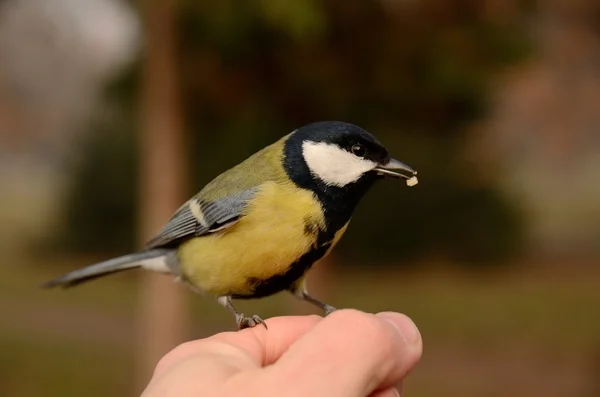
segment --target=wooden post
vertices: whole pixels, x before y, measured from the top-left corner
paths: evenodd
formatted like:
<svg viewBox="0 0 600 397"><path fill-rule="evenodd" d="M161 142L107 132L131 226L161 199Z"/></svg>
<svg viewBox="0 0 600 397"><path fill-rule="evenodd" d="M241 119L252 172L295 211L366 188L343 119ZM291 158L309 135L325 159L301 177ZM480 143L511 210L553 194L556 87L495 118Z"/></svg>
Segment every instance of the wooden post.
<svg viewBox="0 0 600 397"><path fill-rule="evenodd" d="M186 200L188 176L187 152L178 86L175 47L176 36L175 25L176 0L146 0L141 3L146 35L145 55L141 86L140 129L140 243L144 243L161 228L174 212ZM175 283L172 277L146 272L141 283L138 331L138 353L136 358L138 366L138 388L142 389L147 383L159 358L185 339L189 328L186 297L189 293L183 285Z"/></svg>

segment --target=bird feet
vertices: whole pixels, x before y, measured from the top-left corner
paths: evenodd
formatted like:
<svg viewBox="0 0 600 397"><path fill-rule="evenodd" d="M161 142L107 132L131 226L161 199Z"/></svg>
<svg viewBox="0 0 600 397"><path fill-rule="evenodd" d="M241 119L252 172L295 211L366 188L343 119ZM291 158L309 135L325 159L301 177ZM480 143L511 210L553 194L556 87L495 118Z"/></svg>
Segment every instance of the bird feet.
<svg viewBox="0 0 600 397"><path fill-rule="evenodd" d="M325 304L324 304L323 308L325 315L326 316L327 316L337 310L335 307Z"/></svg>
<svg viewBox="0 0 600 397"><path fill-rule="evenodd" d="M236 321L238 328L238 330L243 330L243 329L255 327L256 325L261 324L266 328L264 329L268 329L266 324L264 320L261 319L258 315L254 315L250 317L247 317L240 313L241 314L236 314Z"/></svg>

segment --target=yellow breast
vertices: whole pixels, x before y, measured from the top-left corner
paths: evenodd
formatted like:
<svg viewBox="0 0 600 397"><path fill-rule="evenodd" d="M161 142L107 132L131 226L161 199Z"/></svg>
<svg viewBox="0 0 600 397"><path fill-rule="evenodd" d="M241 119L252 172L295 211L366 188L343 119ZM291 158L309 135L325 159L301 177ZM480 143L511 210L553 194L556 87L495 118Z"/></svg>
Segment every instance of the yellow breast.
<svg viewBox="0 0 600 397"><path fill-rule="evenodd" d="M316 236L311 233L311 227L323 229L325 224L320 204L312 192L298 188L291 183L279 184L271 181L263 184L253 200L249 204L247 210L238 223L223 231L189 240L179 248L178 255L183 275L191 282L202 290L214 295L236 294L243 295L251 292L251 287L248 283L248 279L265 280L277 274L282 274L301 256L310 250L315 241Z"/></svg>

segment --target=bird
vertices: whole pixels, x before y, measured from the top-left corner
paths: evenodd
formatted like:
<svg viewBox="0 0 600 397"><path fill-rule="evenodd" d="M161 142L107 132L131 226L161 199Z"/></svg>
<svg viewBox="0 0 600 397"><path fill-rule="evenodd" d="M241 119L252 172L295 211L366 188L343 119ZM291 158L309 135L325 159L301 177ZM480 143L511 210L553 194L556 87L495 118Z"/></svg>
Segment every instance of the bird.
<svg viewBox="0 0 600 397"><path fill-rule="evenodd" d="M312 265L329 254L345 232L357 205L374 183L385 177L402 178L409 187L417 183L417 172L407 165L390 157L387 150L374 135L353 124L339 121L320 121L305 125L284 136L218 176L177 210L159 233L138 252L111 259L76 270L46 282L42 287L71 287L106 275L137 268L171 275L202 295L213 297L234 315L238 330L266 323L257 315L246 316L235 308L232 300L263 298L286 290L299 299L319 307L326 316L337 309L309 295L305 278Z"/></svg>

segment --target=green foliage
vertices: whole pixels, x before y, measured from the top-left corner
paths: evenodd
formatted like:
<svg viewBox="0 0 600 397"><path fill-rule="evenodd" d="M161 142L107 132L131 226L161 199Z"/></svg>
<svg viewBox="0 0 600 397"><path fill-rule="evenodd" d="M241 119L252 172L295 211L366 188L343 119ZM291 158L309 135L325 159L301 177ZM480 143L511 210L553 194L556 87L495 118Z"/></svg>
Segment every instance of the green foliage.
<svg viewBox="0 0 600 397"><path fill-rule="evenodd" d="M420 184L412 189L390 181L376 187L359 210L340 253L357 259L377 252L378 259L439 255L480 262L508 257L522 242L519 213L488 179L472 187L472 175L462 154L468 124L485 116L488 105L488 81L498 69L521 59L529 52L519 9L499 20L487 19L484 2L458 0L401 2L391 11L380 3L355 0L345 2L305 0L285 3L269 0L238 2L227 0L218 2L185 1L177 20L179 35L178 52L184 111L194 147L194 186L199 187L264 145L310 121L338 119L356 123L376 134L396 157L420 170ZM122 120L113 133L104 132L105 142L90 142L85 162L78 166L88 171L77 171L69 207L83 207L94 215L79 214L68 219L68 226L80 239L91 240L100 235L105 248L119 248L131 242L133 203L133 162L112 168L101 157L114 156L113 150L133 161L131 141L107 137L133 134L137 66L111 91L113 104L122 110Z"/></svg>

